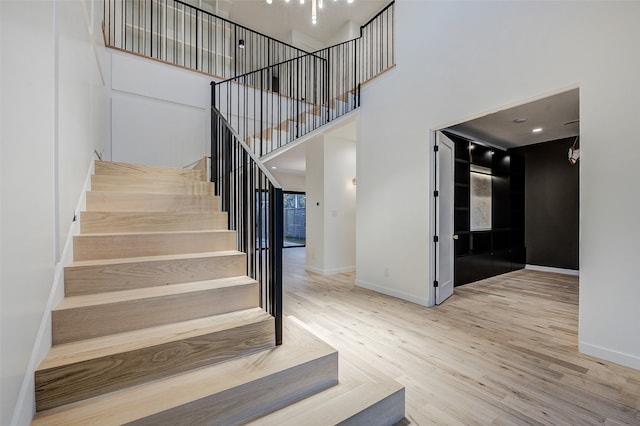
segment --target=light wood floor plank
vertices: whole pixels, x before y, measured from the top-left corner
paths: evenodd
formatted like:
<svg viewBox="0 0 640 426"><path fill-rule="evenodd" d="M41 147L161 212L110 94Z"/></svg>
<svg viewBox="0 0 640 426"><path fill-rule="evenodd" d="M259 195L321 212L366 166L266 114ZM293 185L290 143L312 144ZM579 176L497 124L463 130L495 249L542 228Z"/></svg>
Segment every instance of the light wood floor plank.
<svg viewBox="0 0 640 426"><path fill-rule="evenodd" d="M640 371L578 353L578 277L523 270L456 288L453 296L440 307L427 308L354 286L354 274L318 275L304 270L304 248L285 249L284 313L297 317L307 328L339 350L342 365L348 365L348 379L361 380L376 373L396 380L406 387L406 424L487 425L640 424Z"/></svg>

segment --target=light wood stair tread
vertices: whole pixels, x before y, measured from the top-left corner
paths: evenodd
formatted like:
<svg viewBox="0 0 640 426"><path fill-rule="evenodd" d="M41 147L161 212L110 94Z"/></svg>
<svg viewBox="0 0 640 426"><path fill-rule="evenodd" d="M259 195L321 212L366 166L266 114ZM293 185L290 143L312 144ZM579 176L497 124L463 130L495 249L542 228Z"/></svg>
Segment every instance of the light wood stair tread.
<svg viewBox="0 0 640 426"><path fill-rule="evenodd" d="M244 285L256 284L256 281L246 276L239 277L219 278L221 279L167 285L132 289L113 292L91 294L66 297L52 310L52 312L85 307L102 305L161 297L176 295L192 292L202 291Z"/></svg>
<svg viewBox="0 0 640 426"><path fill-rule="evenodd" d="M106 190L102 191L87 191L87 202L86 211L130 211L134 212L163 211L179 212L202 211L220 211L221 204L220 197L210 194L168 194L149 192L139 192L113 191Z"/></svg>
<svg viewBox="0 0 640 426"><path fill-rule="evenodd" d="M242 254L242 252L235 250L229 250L225 251L203 252L193 253L189 253L166 255L142 256L138 257L116 258L89 260L78 260L74 261L67 266L72 268L79 267L88 267L92 266L105 265L129 263L135 263L149 261L160 261L182 259L202 258L211 257L221 257Z"/></svg>
<svg viewBox="0 0 640 426"><path fill-rule="evenodd" d="M390 413L388 407L380 407L377 412L369 415L365 423L362 418L357 421L353 417L364 416L367 409L375 410L375 405L383 402L386 398L403 397L397 393L403 392L404 388L401 384L393 381L380 383L341 382L337 385L248 423L253 426L323 426L343 424L364 424L371 425L392 424L404 418L404 410ZM384 415L389 415L391 419L384 419ZM399 405L404 407L404 403Z"/></svg>
<svg viewBox="0 0 640 426"><path fill-rule="evenodd" d="M203 212L138 212L116 211L81 211L80 218L81 233L96 233L133 232L157 232L167 230L176 231L199 230L228 229L228 217L226 212L215 211Z"/></svg>
<svg viewBox="0 0 640 426"><path fill-rule="evenodd" d="M93 236L102 237L128 236L143 235L165 235L200 234L204 233L215 234L223 234L236 232L225 229L217 229L215 230L197 230L175 231L138 231L126 232L104 233L89 233L78 235L81 237L95 237Z"/></svg>
<svg viewBox="0 0 640 426"><path fill-rule="evenodd" d="M308 332L284 320L286 341L282 345L271 349L228 361L221 364L203 368L150 382L41 412L32 421L31 425L113 425L131 422L177 407L183 406L235 388L240 392L246 392L247 384L305 365L312 366L315 359L338 356L336 350ZM319 391L336 383L327 382ZM278 391L276 386L272 391Z"/></svg>
<svg viewBox="0 0 640 426"><path fill-rule="evenodd" d="M107 170L114 170L120 173L147 173L170 174L196 174L197 170L193 169L167 166L147 165L122 162L105 161L95 160L96 175Z"/></svg>
<svg viewBox="0 0 640 426"><path fill-rule="evenodd" d="M153 327L57 345L54 345L35 371L44 370L100 357L188 338L262 320L271 317L259 307L244 310Z"/></svg>
<svg viewBox="0 0 640 426"><path fill-rule="evenodd" d="M192 253L233 250L237 246L236 232L227 230L208 230L188 231L140 232L128 232L92 234L80 234L73 237L74 248L73 253L73 261L115 258L121 258Z"/></svg>

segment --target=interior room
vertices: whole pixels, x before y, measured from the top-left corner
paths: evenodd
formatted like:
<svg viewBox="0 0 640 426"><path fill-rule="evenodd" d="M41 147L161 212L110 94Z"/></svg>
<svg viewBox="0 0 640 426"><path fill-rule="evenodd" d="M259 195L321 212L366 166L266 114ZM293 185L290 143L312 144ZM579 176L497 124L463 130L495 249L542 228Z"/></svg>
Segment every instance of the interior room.
<svg viewBox="0 0 640 426"><path fill-rule="evenodd" d="M574 156L579 155L579 88L568 91L494 113L447 128L445 132L456 143L455 162L455 202L454 225L457 238L455 242L455 286L461 285L513 270L525 268L577 275L579 267L579 160Z"/></svg>

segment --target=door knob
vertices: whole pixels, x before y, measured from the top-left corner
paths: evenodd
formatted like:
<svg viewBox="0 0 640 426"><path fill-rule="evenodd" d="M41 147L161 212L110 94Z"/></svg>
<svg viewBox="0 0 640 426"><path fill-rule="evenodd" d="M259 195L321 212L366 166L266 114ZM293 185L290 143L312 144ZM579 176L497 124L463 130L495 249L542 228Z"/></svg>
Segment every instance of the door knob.
<svg viewBox="0 0 640 426"><path fill-rule="evenodd" d="M452 236L453 240L458 240L459 238L460 237L456 234L455 234Z"/></svg>

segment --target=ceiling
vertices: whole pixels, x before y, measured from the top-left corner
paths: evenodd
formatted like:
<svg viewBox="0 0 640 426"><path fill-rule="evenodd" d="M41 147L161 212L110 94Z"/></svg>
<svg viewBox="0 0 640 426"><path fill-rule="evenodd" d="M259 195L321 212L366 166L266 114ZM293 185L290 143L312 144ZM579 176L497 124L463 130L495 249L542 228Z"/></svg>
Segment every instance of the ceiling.
<svg viewBox="0 0 640 426"><path fill-rule="evenodd" d="M469 138L505 149L575 136L579 135L579 88L565 92L507 109L472 120L447 128L452 132ZM532 132L535 128L543 129L538 132Z"/></svg>
<svg viewBox="0 0 640 426"><path fill-rule="evenodd" d="M350 4L345 0L324 0L324 7L318 10L318 21L316 25L311 24L311 0L306 0L302 6L298 0L291 0L287 2L283 0L274 0L270 6L265 0L225 0L231 3L229 10L229 19L254 30L283 41L290 40L292 30L302 33L326 45L350 19L359 26L365 23L390 2L390 0L355 0Z"/></svg>
<svg viewBox="0 0 640 426"><path fill-rule="evenodd" d="M306 170L306 149L307 145L322 140L316 137L297 145L266 161L265 164L268 168L278 172L304 175ZM321 134L321 136L328 136L350 140L356 143L357 123L355 116L336 125L329 130Z"/></svg>

